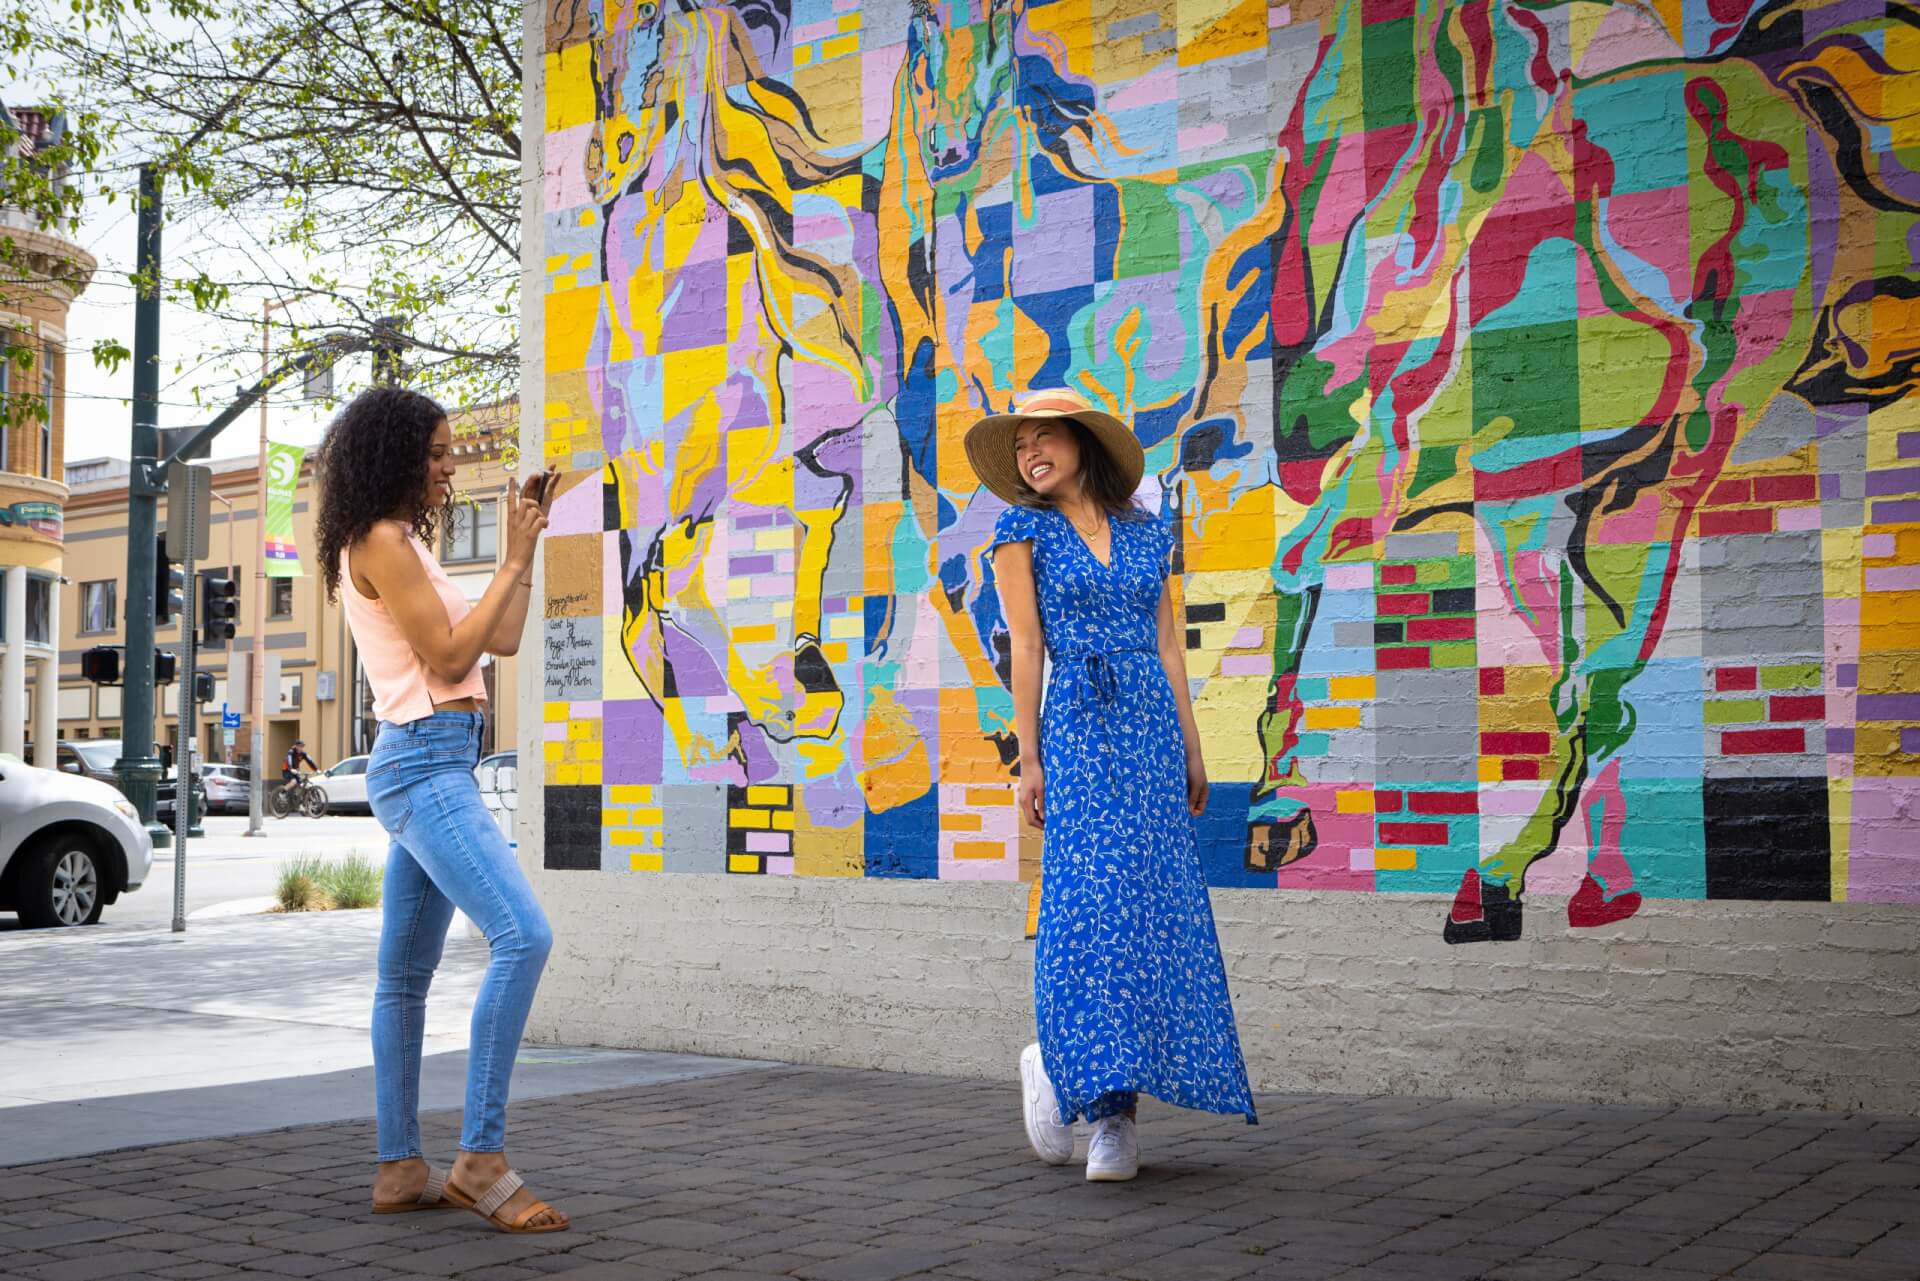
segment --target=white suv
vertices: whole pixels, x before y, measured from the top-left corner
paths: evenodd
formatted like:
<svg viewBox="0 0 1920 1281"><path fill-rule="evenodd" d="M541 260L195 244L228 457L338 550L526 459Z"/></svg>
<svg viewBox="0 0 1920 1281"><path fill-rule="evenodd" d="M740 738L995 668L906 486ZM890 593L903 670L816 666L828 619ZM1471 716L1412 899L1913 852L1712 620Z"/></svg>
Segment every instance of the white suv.
<svg viewBox="0 0 1920 1281"><path fill-rule="evenodd" d="M27 926L73 926L97 923L104 906L146 881L153 859L151 841L134 808L116 788L93 779L33 767L8 754L0 754L0 909L12 909Z"/></svg>

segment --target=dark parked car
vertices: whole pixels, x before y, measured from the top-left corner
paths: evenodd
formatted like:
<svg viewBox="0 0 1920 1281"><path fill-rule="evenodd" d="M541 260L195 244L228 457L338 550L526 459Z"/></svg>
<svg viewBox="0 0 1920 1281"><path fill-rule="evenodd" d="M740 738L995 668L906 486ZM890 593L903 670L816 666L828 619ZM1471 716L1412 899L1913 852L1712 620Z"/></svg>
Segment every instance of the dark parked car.
<svg viewBox="0 0 1920 1281"><path fill-rule="evenodd" d="M118 788L118 780L113 768L121 753L121 741L117 739L93 739L89 740L60 740L56 746L56 768L61 772L93 778ZM158 822L169 827L173 825L177 783L170 769L158 782L155 818ZM205 813L205 791L196 777L195 788L201 812Z"/></svg>

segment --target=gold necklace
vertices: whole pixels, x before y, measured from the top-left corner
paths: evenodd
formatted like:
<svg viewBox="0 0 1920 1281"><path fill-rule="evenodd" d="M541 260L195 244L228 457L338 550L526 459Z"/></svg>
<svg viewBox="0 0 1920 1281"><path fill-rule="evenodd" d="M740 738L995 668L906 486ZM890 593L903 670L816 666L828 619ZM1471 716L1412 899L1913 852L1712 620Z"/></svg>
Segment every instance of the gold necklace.
<svg viewBox="0 0 1920 1281"><path fill-rule="evenodd" d="M1069 514L1068 518L1070 522L1083 538L1091 540L1096 537L1106 525L1106 519L1104 513L1093 524L1091 528L1083 526Z"/></svg>

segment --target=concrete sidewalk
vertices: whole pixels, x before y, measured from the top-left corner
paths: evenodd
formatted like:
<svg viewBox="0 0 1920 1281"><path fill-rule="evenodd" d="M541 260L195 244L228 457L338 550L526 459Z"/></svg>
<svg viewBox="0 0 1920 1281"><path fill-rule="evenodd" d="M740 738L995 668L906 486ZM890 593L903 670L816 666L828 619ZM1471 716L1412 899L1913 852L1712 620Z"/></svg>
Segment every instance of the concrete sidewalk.
<svg viewBox="0 0 1920 1281"><path fill-rule="evenodd" d="M372 1128L362 1120L0 1169L0 1271L24 1281L285 1276L351 1281L428 1277L513 1281L557 1274L585 1281L950 1278L954 1281L1232 1281L1236 1277L1643 1281L1729 1276L1765 1281L1911 1281L1920 1271L1920 1120L1333 1097L1263 1097L1261 1126L1149 1105L1141 1112L1145 1170L1131 1185L1086 1185L1078 1167L1045 1168L1024 1150L1015 1085L824 1069L779 1068L515 1104L511 1152L535 1189L577 1216L573 1232L506 1238L457 1210L377 1218L366 1213ZM440 1113L426 1127L433 1154L452 1155L457 1118Z"/></svg>

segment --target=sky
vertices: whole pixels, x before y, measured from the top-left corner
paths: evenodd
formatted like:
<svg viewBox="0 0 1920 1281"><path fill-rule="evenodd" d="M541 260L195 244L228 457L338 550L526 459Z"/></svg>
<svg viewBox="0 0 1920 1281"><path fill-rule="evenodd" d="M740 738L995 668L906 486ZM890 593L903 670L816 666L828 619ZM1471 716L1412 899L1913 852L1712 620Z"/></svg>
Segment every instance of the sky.
<svg viewBox="0 0 1920 1281"><path fill-rule="evenodd" d="M73 239L99 260L95 276L69 313L66 461L103 456L130 458L132 363L111 372L96 365L90 353L97 342L113 338L131 349L133 342L134 292L130 280L136 254L135 215L129 200L109 204L97 197L90 200L81 230ZM229 324L201 314L190 306L163 303L161 333L160 426L190 426L208 421L258 376L258 361L208 360L209 354L245 346L257 352L259 324ZM181 273L188 256L208 259L210 273L219 278L224 263L233 276L249 275L254 265L238 255L222 255L219 240L185 220L162 229L162 268L171 275ZM304 401L296 381L269 399L269 435L274 440L310 446L318 441L330 411ZM217 458L257 452L259 413L252 409L214 442L212 455ZM260 302L239 295L230 305L234 311L254 310ZM353 368L351 361L341 370L343 386Z"/></svg>

